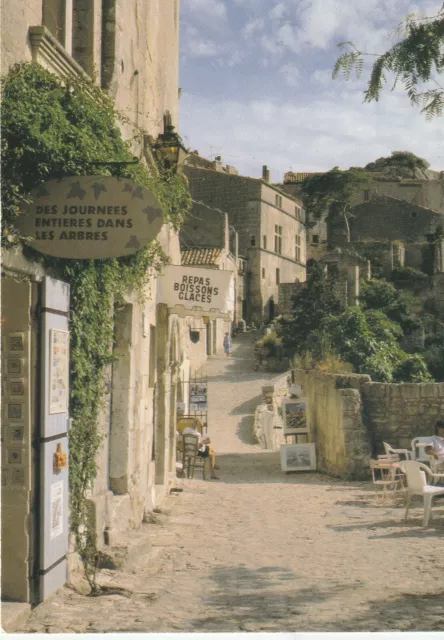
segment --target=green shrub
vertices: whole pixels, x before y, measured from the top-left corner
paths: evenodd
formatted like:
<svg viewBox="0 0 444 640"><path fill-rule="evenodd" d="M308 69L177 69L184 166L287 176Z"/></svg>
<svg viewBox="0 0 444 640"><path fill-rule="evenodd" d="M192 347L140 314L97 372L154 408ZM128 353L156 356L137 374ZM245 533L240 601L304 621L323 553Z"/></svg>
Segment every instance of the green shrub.
<svg viewBox="0 0 444 640"><path fill-rule="evenodd" d="M444 382L444 345L442 342L441 345L435 344L430 345L423 354L424 359L430 372L434 379L438 382Z"/></svg>
<svg viewBox="0 0 444 640"><path fill-rule="evenodd" d="M407 357L394 368L393 375L393 382L428 382L433 380L432 376L430 373L425 360L421 354L412 354Z"/></svg>
<svg viewBox="0 0 444 640"><path fill-rule="evenodd" d="M429 286L430 278L422 271L409 267L397 266L392 271L390 279L398 289L410 289L416 292L418 292Z"/></svg>

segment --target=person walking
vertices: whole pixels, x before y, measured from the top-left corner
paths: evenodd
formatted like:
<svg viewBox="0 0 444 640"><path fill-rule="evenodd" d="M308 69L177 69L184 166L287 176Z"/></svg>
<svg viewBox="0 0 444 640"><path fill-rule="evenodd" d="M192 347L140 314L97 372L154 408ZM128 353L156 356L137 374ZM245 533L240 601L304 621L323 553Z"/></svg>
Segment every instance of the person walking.
<svg viewBox="0 0 444 640"><path fill-rule="evenodd" d="M232 347L232 340L228 332L226 332L225 335L223 342L224 352L227 358L231 357Z"/></svg>

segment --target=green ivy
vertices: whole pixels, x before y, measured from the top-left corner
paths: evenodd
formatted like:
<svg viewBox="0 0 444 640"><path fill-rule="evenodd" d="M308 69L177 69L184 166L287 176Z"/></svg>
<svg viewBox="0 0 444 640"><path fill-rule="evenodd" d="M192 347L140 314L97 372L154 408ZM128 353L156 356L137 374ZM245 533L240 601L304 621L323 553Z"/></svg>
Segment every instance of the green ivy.
<svg viewBox="0 0 444 640"><path fill-rule="evenodd" d="M94 84L76 79L62 80L38 65L26 63L14 66L2 81L2 192L3 226L2 244L7 246L21 242L13 223L22 202L28 198L32 189L48 179L72 175L87 175L92 173L130 178L154 192L162 205L165 217L175 229L179 229L191 202L186 180L173 172L159 172L142 164L126 166L104 164L97 168L93 162L127 162L134 159L129 143L123 140L118 124L125 119L117 112L111 99ZM154 271L159 272L168 260L159 243L154 241L134 255L118 259L98 260L65 260L44 256L24 246L25 255L43 263L52 273L70 284L71 339L70 386L70 413L73 423L70 433L70 524L92 593L97 590L95 577L99 555L88 495L96 475L96 454L101 442L99 416L107 391L104 378L105 370L113 361L114 306L127 291L134 291L141 298Z"/></svg>

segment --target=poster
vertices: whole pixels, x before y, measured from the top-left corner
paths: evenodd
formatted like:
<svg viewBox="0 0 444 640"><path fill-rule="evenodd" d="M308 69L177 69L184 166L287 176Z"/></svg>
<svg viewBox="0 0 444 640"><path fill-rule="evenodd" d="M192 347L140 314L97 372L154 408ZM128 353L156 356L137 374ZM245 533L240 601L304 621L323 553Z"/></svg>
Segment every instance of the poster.
<svg viewBox="0 0 444 640"><path fill-rule="evenodd" d="M50 496L51 504L51 522L50 537L52 540L63 533L63 481L59 481L51 486L51 492Z"/></svg>
<svg viewBox="0 0 444 640"><path fill-rule="evenodd" d="M207 382L197 382L191 383L190 388L190 413L203 413L207 412L208 408L208 398L207 394L208 388Z"/></svg>
<svg viewBox="0 0 444 640"><path fill-rule="evenodd" d="M68 411L69 377L69 332L64 330L50 329L50 383L49 388L50 392L49 405L49 413L54 414L63 413Z"/></svg>

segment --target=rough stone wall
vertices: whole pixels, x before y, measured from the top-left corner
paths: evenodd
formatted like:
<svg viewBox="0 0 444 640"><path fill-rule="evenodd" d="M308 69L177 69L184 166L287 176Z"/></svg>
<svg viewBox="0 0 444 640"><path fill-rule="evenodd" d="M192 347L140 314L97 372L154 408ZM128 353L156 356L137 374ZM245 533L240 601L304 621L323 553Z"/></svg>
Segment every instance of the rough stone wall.
<svg viewBox="0 0 444 640"><path fill-rule="evenodd" d="M353 210L353 216L350 221L351 240L372 239L382 239L392 241L399 240L407 243L424 242L426 234L434 233L438 226L444 226L444 214L396 199L384 196L380 196L372 200L355 206Z"/></svg>
<svg viewBox="0 0 444 640"><path fill-rule="evenodd" d="M192 209L188 215L180 231L180 236L181 244L186 247L199 247L228 249L228 214L199 203L193 203Z"/></svg>
<svg viewBox="0 0 444 640"><path fill-rule="evenodd" d="M350 479L368 477L370 453L367 429L363 421L363 409L361 400L360 389L363 384L369 381L369 376L357 375L342 375L318 373L314 372L309 375L297 369L294 373L294 380L302 386L307 402L307 417L309 428L313 432L316 444L317 466L318 470L332 476ZM348 385L354 388L336 388L339 380L343 386Z"/></svg>
<svg viewBox="0 0 444 640"><path fill-rule="evenodd" d="M369 383L362 386L362 392L365 421L372 435L373 449L374 454L383 452L382 442L386 441L394 447L410 447L411 441L414 437L433 435L435 422L444 417L444 383L400 384Z"/></svg>
<svg viewBox="0 0 444 640"><path fill-rule="evenodd" d="M355 198L356 203L361 202L369 198L383 194L419 205L439 212L444 213L444 180L442 179L421 180L395 179L396 180L384 179L374 179L372 184L367 187L363 190L357 192Z"/></svg>
<svg viewBox="0 0 444 640"><path fill-rule="evenodd" d="M10 66L15 63L22 61L27 62L31 61L31 49L28 34L28 27L42 24L42 0L21 0L19 9L15 0L4 0L1 4L1 22L2 26L1 51L1 75L6 74Z"/></svg>

